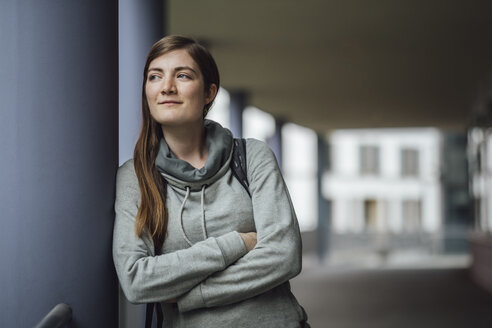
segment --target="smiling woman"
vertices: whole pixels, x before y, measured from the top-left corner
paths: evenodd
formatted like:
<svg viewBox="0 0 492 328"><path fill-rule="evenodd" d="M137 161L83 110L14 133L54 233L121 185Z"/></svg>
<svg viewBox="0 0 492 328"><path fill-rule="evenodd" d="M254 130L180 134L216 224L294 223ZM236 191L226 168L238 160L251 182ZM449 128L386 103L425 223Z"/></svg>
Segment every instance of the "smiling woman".
<svg viewBox="0 0 492 328"><path fill-rule="evenodd" d="M205 117L214 100L220 85L218 71L214 60L207 50L192 39L178 36L168 36L157 42L150 51L145 65L142 93L142 127L134 152L134 159L120 166L117 176L113 256L121 286L127 298L133 303L155 303L166 327L308 327L306 314L290 291L289 280L301 271L301 244L298 224L290 198L273 153L265 143L252 139L245 140L244 160L247 170L247 189L236 179L232 169L237 150L231 132ZM147 319L151 318L152 312L148 311Z"/></svg>

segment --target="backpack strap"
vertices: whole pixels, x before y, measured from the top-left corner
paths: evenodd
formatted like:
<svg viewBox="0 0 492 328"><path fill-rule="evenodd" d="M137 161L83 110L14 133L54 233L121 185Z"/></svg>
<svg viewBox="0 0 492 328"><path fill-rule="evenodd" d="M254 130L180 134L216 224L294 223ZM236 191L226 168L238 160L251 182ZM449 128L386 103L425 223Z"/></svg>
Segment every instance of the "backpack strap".
<svg viewBox="0 0 492 328"><path fill-rule="evenodd" d="M156 316L157 320L157 328L162 328L163 326L163 313L161 305L158 301L154 303L147 303L146 308L145 328L152 328L152 325L154 310L155 309ZM156 247L155 250L155 254L158 255L158 251Z"/></svg>
<svg viewBox="0 0 492 328"><path fill-rule="evenodd" d="M160 303L156 303L156 310L157 322L157 326L158 328L162 328L163 326L163 312L162 307Z"/></svg>
<svg viewBox="0 0 492 328"><path fill-rule="evenodd" d="M244 138L233 138L234 144L232 158L230 164L231 170L233 174L245 189L251 198L251 194L249 190L249 184L247 176L247 170L246 147L246 142Z"/></svg>
<svg viewBox="0 0 492 328"><path fill-rule="evenodd" d="M154 311L154 307L155 303L147 303L146 306L146 315L145 324L145 328L151 328L152 324L152 319Z"/></svg>
<svg viewBox="0 0 492 328"><path fill-rule="evenodd" d="M162 308L160 303L156 302L157 303L147 303L146 306L146 311L145 328L152 328L153 314L155 308L155 311L157 319L157 328L162 328L163 326L163 313Z"/></svg>

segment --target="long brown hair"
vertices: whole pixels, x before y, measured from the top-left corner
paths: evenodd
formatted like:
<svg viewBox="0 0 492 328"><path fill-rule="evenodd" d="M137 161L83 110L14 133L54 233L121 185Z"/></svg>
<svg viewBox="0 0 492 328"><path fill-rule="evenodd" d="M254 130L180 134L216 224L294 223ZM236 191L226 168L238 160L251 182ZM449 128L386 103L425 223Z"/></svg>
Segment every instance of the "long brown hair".
<svg viewBox="0 0 492 328"><path fill-rule="evenodd" d="M218 90L220 83L220 79L216 63L208 50L193 39L181 36L166 36L154 44L148 53L143 73L142 96L142 122L140 134L134 150L134 165L141 193L141 200L137 214L135 225L135 234L140 237L146 228L153 239L156 250L161 248L167 232L168 214L166 206L166 184L155 166L155 160L159 151L160 141L163 136L160 124L151 116L145 91L149 65L155 59L174 50L185 49L197 64L203 76L205 91L209 92L211 85L215 84ZM205 105L204 112L204 117L212 105L213 101Z"/></svg>

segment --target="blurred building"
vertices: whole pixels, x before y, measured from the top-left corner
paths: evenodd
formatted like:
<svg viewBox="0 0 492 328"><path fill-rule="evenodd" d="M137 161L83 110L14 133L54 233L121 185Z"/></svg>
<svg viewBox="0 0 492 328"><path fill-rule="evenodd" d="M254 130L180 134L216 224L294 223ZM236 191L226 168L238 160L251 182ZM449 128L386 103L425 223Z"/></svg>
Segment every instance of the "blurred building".
<svg viewBox="0 0 492 328"><path fill-rule="evenodd" d="M333 132L330 138L330 154L331 167L325 174L323 180L323 195L331 202L332 214L332 239L330 243L333 249L353 247L375 248L381 250L399 247L424 247L428 250L435 250L440 246L436 243L443 230L440 149L441 135L437 129L383 129L341 130Z"/></svg>

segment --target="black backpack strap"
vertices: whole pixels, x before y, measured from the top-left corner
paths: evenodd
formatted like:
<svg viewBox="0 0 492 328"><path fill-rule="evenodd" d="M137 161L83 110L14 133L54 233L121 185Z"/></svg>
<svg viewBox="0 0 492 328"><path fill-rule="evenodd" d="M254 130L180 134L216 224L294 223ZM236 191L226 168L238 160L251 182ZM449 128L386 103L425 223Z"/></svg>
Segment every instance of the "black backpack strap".
<svg viewBox="0 0 492 328"><path fill-rule="evenodd" d="M146 308L146 315L145 324L145 328L151 328L152 324L153 312L155 303L147 303Z"/></svg>
<svg viewBox="0 0 492 328"><path fill-rule="evenodd" d="M152 328L153 314L155 309L157 320L157 328L162 328L163 326L163 313L162 308L160 303L156 302L157 303L147 303L146 307L146 311L145 328Z"/></svg>
<svg viewBox="0 0 492 328"><path fill-rule="evenodd" d="M155 309L157 320L157 328L162 328L163 326L163 313L161 305L158 301L154 303L147 303L146 307L146 311L145 328L152 328L153 314ZM155 254L157 255L159 254L157 249L155 247Z"/></svg>
<svg viewBox="0 0 492 328"><path fill-rule="evenodd" d="M160 303L156 303L156 308L157 322L157 326L158 328L162 328L163 326L163 313L162 308Z"/></svg>
<svg viewBox="0 0 492 328"><path fill-rule="evenodd" d="M251 198L251 195L249 189L249 184L247 176L247 170L246 147L246 142L244 138L233 138L234 146L233 153L230 165L233 174L245 189Z"/></svg>

